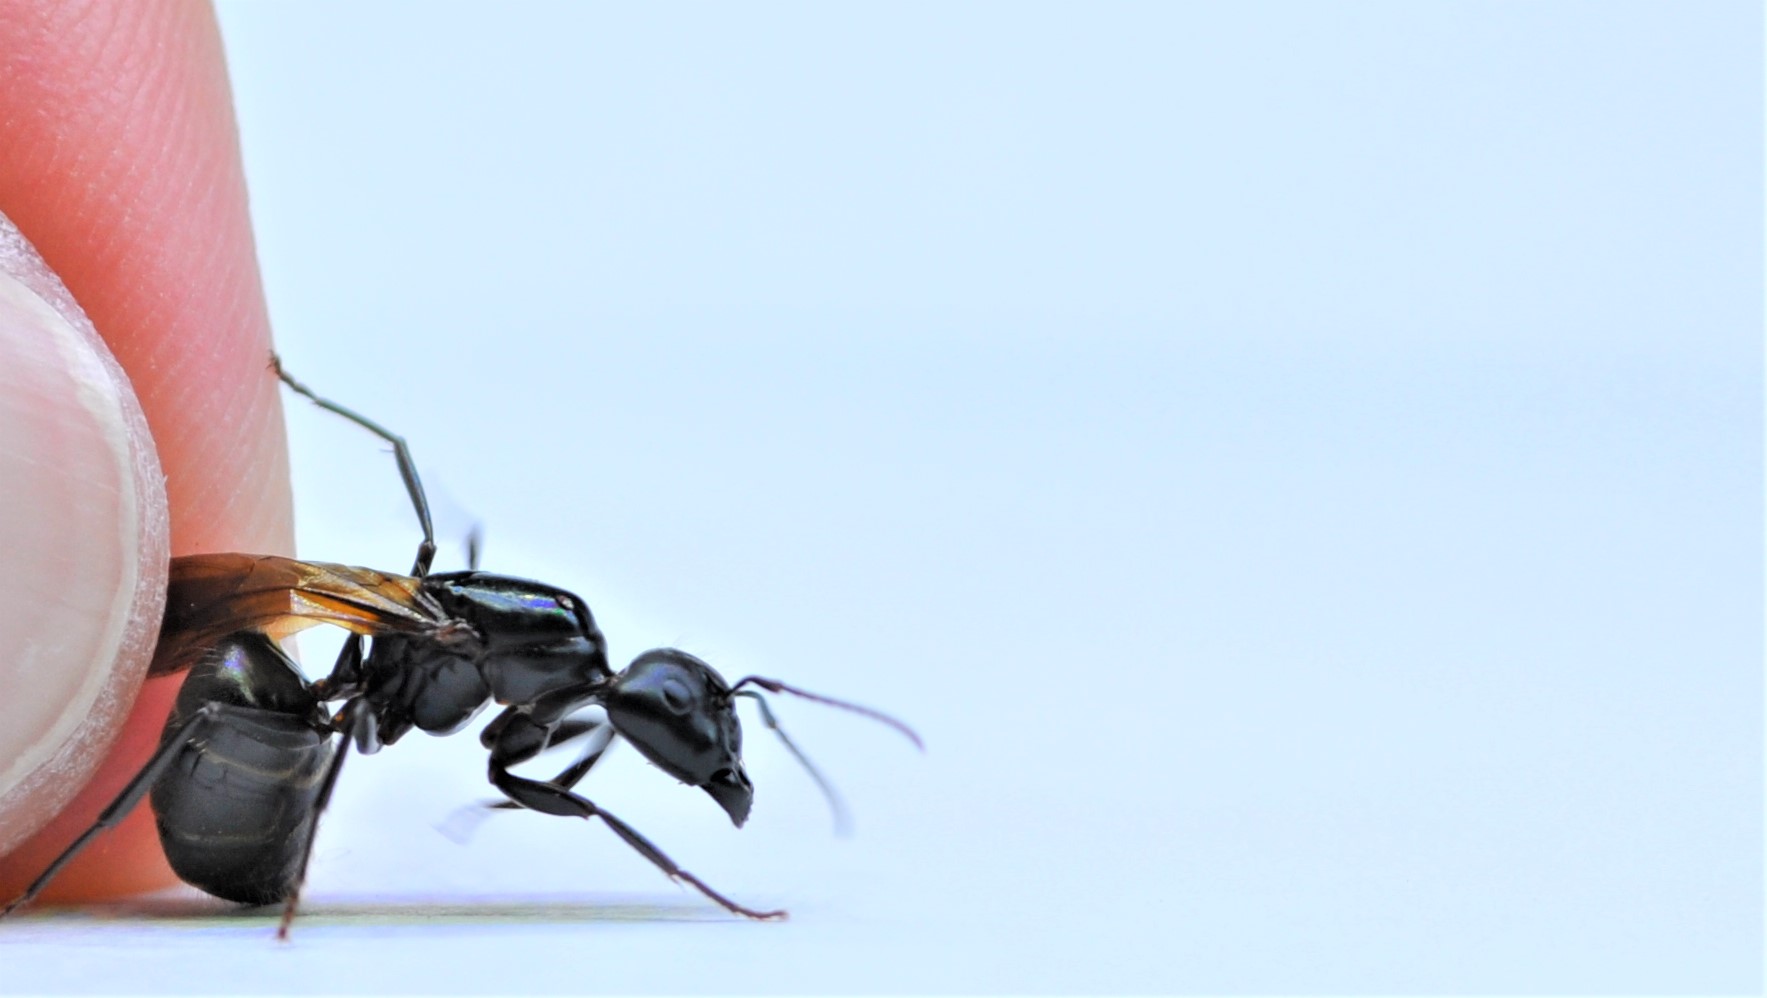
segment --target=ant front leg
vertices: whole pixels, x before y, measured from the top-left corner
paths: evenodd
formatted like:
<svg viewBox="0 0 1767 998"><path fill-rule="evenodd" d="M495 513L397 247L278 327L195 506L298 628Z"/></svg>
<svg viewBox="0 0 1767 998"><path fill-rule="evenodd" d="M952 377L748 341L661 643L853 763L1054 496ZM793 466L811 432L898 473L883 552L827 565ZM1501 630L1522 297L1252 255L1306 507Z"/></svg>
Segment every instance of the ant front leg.
<svg viewBox="0 0 1767 998"><path fill-rule="evenodd" d="M587 775L612 745L613 733L611 725L604 721L574 721L568 720L560 724L550 744L556 746L578 738L588 738L594 742L578 759L561 771L548 782L563 789L570 790Z"/></svg>
<svg viewBox="0 0 1767 998"><path fill-rule="evenodd" d="M519 807L557 816L589 819L598 817L627 844L673 880L685 882L730 912L754 919L778 919L787 916L784 910L760 911L736 903L678 865L670 857L631 826L589 800L557 785L510 774L507 767L532 758L545 748L555 727L536 723L530 716L514 713L513 708L487 726L486 733L491 753L489 781ZM560 776L568 778L570 770Z"/></svg>
<svg viewBox="0 0 1767 998"><path fill-rule="evenodd" d="M735 914L759 920L782 919L788 914L783 910L759 911L743 906L723 895L677 864L656 846L625 822L581 796L553 785L517 776L493 762L490 769L491 782L518 806L554 815L587 819L598 817L625 842L670 878L688 883L709 899Z"/></svg>
<svg viewBox="0 0 1767 998"><path fill-rule="evenodd" d="M593 743L581 756L546 783L569 791L588 774L612 745L613 734L611 726L606 721L592 720L579 721L567 719L559 724L547 747L557 747L580 738L593 739ZM483 805L492 809L504 810L521 809L522 805L508 799Z"/></svg>

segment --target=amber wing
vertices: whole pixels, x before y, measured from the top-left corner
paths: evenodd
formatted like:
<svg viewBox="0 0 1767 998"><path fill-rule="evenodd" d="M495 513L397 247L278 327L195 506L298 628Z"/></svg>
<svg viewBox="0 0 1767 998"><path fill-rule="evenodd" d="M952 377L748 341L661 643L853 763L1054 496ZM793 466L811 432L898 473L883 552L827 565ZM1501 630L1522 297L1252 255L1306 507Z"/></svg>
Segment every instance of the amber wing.
<svg viewBox="0 0 1767 998"><path fill-rule="evenodd" d="M228 553L179 557L171 560L166 613L149 676L174 674L189 668L205 650L233 632L256 630L278 639L310 626L327 622L363 635L435 633L450 620L422 590L418 579L345 565L306 562L280 557Z"/></svg>

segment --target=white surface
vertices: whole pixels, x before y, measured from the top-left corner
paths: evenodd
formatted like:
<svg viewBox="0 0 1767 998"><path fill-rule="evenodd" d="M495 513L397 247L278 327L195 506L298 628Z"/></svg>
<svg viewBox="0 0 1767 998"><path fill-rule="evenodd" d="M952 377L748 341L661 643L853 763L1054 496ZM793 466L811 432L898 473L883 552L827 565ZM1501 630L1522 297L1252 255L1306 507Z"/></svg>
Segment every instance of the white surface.
<svg viewBox="0 0 1767 998"><path fill-rule="evenodd" d="M860 833L836 842L812 788L756 724L748 734L757 816L743 832L623 750L584 789L735 898L794 910L785 926L573 916L399 923L319 916L282 950L260 922L30 922L4 931L5 988L384 991L1721 991L1759 988L1762 956L1761 23L1754 5L806 6L748 10L237 5L224 8L266 279L284 358L308 382L406 432L458 538L475 518L487 526L486 567L567 584L589 599L620 656L679 643L734 675L756 671L901 712L928 738L923 758L880 727L783 700L785 723L848 794ZM484 791L482 754L465 737L413 741L351 764L315 861L314 902L493 895L707 913L595 826L499 815L462 847L433 829ZM290 402L305 554L402 568L416 540L391 461L370 439Z"/></svg>

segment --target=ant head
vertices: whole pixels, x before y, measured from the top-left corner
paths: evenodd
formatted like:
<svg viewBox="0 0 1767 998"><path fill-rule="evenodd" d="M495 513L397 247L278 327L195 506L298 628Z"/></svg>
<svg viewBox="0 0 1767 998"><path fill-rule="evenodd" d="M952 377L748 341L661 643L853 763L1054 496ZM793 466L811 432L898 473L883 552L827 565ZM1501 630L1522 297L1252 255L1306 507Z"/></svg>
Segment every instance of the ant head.
<svg viewBox="0 0 1767 998"><path fill-rule="evenodd" d="M706 662L676 649L655 649L640 656L614 679L603 702L611 724L650 761L684 783L703 788L726 812L739 828L749 815L754 790L741 762L741 730L732 705L731 688Z"/></svg>

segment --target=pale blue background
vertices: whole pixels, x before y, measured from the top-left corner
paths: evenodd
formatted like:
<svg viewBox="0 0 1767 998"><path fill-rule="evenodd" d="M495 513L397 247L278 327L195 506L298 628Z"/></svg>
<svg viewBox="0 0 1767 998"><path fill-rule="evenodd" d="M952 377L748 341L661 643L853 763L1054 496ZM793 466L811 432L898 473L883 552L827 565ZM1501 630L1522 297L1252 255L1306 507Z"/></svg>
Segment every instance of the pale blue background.
<svg viewBox="0 0 1767 998"><path fill-rule="evenodd" d="M224 971L262 960L263 929L149 935L138 954L194 986L332 989L702 991L1727 991L1762 987L1762 20L1751 3L564 6L350 4L223 7L267 289L285 358L302 377L405 431L438 494L444 535L486 524L486 566L570 585L592 601L620 655L677 642L735 674L758 671L900 711L928 737L925 757L864 722L784 701L786 723L849 794L860 835L833 842L813 790L757 725L749 734L758 816L738 835L709 802L621 752L584 788L730 894L795 910L787 926L659 921L388 930L315 924L267 978ZM527 816L497 817L461 848L432 828L483 792L481 751L467 737L407 744L351 766L316 859L313 897L632 896L701 911L599 828ZM389 459L365 436L291 405L303 554L402 569L415 539Z"/></svg>

